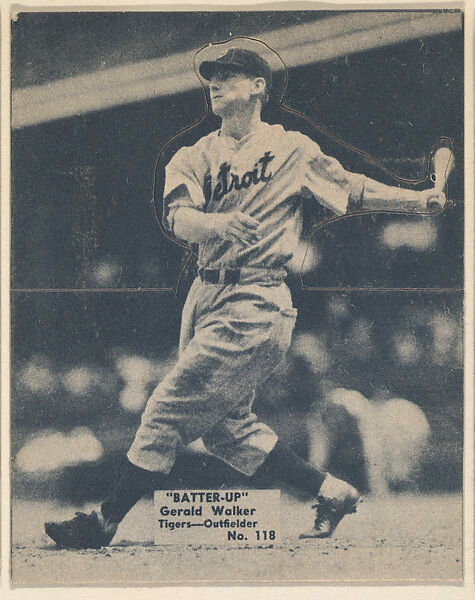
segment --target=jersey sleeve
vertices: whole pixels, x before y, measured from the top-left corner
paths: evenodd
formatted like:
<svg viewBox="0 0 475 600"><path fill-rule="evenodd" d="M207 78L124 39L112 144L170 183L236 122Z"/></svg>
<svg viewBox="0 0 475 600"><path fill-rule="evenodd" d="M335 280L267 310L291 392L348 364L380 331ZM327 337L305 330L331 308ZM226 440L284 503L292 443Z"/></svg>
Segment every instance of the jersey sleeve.
<svg viewBox="0 0 475 600"><path fill-rule="evenodd" d="M178 208L183 207L188 207L203 211L206 202L203 191L204 177L203 170L199 162L197 153L193 153L190 148L186 147L180 149L173 157L165 168L165 175L163 211L163 221L165 225L173 233L174 216Z"/></svg>
<svg viewBox="0 0 475 600"><path fill-rule="evenodd" d="M304 136L305 140L303 149L304 161L303 188L308 190L323 206L339 216L351 212L360 204L364 186L365 176L345 170L338 160L323 153L318 144Z"/></svg>

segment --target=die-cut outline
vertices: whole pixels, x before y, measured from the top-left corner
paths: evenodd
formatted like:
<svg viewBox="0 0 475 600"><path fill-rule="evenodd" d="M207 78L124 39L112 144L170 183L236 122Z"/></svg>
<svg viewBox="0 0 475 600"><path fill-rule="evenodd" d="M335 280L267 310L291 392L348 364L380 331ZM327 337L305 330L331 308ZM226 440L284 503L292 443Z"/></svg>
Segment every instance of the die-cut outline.
<svg viewBox="0 0 475 600"><path fill-rule="evenodd" d="M193 56L193 68L202 88L205 100L206 112L199 120L179 131L164 144L157 155L154 168L152 196L152 203L155 217L162 234L171 241L188 250L188 254L179 274L174 292L176 296L185 271L194 253L192 247L169 234L162 223L156 201L157 176L159 161L168 145L184 133L197 126L205 120L211 113L207 95L207 88L199 74L196 58L203 51L210 48L227 44L240 40L247 40L260 43L268 50L277 56L284 68L284 75L285 79L279 99L279 108L303 119L325 136L349 150L358 154L388 175L397 182L415 185L430 181L430 174L432 159L438 146L443 142L447 143L453 155L454 142L450 137L440 136L434 143L426 161L425 176L419 179L410 179L396 175L386 168L383 163L368 153L345 142L316 123L308 116L285 105L284 98L288 86L289 78L288 68L285 62L278 52L262 40L253 37L240 35L218 42L209 43L197 50ZM299 277L302 289L309 291L328 290L329 288L306 286L303 277L303 269L312 238L319 231L328 225L341 220L363 215L385 214L434 217L444 213L451 202L448 198L448 184L447 179L442 189L448 199L443 208L436 212L423 212L417 213L402 211L380 210L372 210L358 211L334 217L323 221L313 228L307 240L307 245L300 268ZM356 288L352 286L331 288L336 291L362 291L434 290L443 290L447 288L394 288L388 287L374 288L368 287ZM446 174L450 164L450 159L446 167ZM452 290L457 288L448 288L448 290Z"/></svg>

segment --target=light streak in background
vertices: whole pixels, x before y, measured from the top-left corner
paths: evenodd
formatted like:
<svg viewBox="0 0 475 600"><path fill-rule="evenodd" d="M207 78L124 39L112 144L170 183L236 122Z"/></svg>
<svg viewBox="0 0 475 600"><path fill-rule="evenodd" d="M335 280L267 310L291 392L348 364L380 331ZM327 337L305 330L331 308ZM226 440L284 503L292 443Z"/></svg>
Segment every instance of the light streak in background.
<svg viewBox="0 0 475 600"><path fill-rule="evenodd" d="M122 105L180 93L199 88L200 84L192 68L191 58L200 48L166 57L130 64L50 82L47 84L12 90L12 128L16 129L57 119L80 115ZM284 28L269 32L262 32L254 35L284 57L288 68L318 63L342 56L386 46L423 37L438 35L462 29L461 12L395 12L354 12L331 17L312 23Z"/></svg>

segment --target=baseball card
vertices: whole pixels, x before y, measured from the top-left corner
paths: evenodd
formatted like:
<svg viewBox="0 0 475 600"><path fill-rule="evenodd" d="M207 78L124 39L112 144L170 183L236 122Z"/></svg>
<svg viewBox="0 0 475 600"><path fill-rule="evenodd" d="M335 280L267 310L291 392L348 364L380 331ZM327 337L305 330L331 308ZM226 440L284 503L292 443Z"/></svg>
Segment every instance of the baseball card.
<svg viewBox="0 0 475 600"><path fill-rule="evenodd" d="M11 112L10 124L10 370L9 383L10 479L7 572L8 587L41 588L164 586L293 586L292 595L318 585L322 595L332 584L377 586L371 592L386 598L386 585L439 586L447 598L465 598L474 575L467 534L467 476L473 446L464 452L464 424L473 412L463 401L472 381L463 378L471 311L467 286L467 208L465 147L465 53L467 8L463 5L364 7L314 6L298 5L83 8L9 8Z"/></svg>

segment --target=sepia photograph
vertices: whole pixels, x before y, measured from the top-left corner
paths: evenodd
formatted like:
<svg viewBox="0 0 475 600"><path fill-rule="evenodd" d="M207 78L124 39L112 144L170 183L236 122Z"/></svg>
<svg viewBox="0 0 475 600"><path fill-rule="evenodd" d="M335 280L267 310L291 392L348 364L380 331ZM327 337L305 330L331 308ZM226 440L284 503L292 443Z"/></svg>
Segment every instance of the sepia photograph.
<svg viewBox="0 0 475 600"><path fill-rule="evenodd" d="M220 584L463 584L464 349L464 13L462 8L366 10L272 8L212 10L17 10L11 18L11 583L15 586L110 586Z"/></svg>

